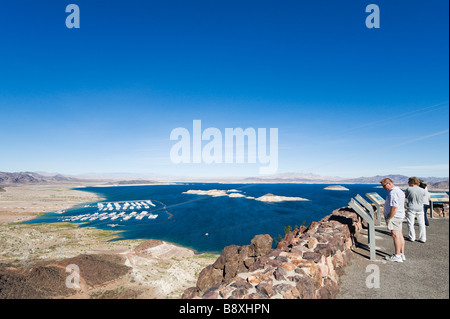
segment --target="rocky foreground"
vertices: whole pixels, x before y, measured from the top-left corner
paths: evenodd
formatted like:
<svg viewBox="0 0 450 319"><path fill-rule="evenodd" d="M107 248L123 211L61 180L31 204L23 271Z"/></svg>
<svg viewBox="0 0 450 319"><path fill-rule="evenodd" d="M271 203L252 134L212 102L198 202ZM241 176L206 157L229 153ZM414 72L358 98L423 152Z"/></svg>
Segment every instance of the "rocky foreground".
<svg viewBox="0 0 450 319"><path fill-rule="evenodd" d="M234 245L224 248L220 257L211 265L201 271L196 286L188 289L183 293L183 298L225 299L230 298L258 299L269 298L277 298L290 299L297 298L308 299L333 298L338 291L338 283L342 268L349 263L352 254L351 248L354 242L354 237L362 228L361 220L350 208L341 208L318 222L314 222L308 227L301 227L287 234L283 240L277 245L276 249L272 249L272 238L268 235L258 235L252 240L251 244L239 247Z"/></svg>
<svg viewBox="0 0 450 319"><path fill-rule="evenodd" d="M16 224L0 224L0 299L82 298L86 299L119 298L123 299L136 298L146 299L151 298L180 298L183 291L194 283L201 269L212 262L218 256L205 254L197 255L192 250L157 240L128 240L112 241L118 234L87 227L81 228L69 223L59 224L36 224L32 225ZM66 283L74 282L71 269L74 264L79 270L79 288Z"/></svg>
<svg viewBox="0 0 450 319"><path fill-rule="evenodd" d="M318 222L314 222L308 227L303 226L286 234L283 240L277 245L276 249L272 249L272 238L268 235L256 235L249 245L240 246L232 245L224 248L220 257L211 265L202 270L197 281L196 286L186 289L183 295L185 299L298 299L324 299L335 298L339 289L339 281L344 272L345 266L350 264L354 248L364 223L358 215L349 207L344 207L336 210ZM435 204L434 211L434 217L448 217L449 211L448 204Z"/></svg>

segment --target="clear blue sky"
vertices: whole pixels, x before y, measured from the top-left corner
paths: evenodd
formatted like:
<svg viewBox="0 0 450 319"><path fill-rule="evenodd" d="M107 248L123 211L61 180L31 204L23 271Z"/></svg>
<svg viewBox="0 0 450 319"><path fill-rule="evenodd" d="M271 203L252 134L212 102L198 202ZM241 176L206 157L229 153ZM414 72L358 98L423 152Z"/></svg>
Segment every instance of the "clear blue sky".
<svg viewBox="0 0 450 319"><path fill-rule="evenodd" d="M257 176L259 164L172 164L168 153L175 142L169 140L171 129L184 127L192 131L192 120L201 119L203 128L215 127L222 131L228 127L279 128L279 172L311 172L316 174L350 177L391 174L427 176L448 176L449 166L449 83L448 1L438 0L422 1L306 0L302 1L166 0L69 0L2 0L0 14L0 171L46 171L66 174L118 172L150 173L191 176ZM375 2L380 8L381 29L367 29L365 6ZM66 29L66 5L76 3L80 9L80 29Z"/></svg>

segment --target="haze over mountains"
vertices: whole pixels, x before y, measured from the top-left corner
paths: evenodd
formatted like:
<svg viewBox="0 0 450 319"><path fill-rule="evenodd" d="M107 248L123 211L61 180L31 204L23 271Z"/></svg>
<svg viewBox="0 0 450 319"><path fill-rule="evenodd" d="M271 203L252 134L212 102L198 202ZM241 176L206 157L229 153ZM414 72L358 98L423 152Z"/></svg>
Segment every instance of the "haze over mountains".
<svg viewBox="0 0 450 319"><path fill-rule="evenodd" d="M256 183L296 183L353 184L379 184L380 180L385 177L390 177L396 184L406 184L408 180L408 176L400 175L387 175L383 176L379 175L367 177L350 178L346 178L334 176L322 176L310 173L284 173L266 176L250 177L237 177L199 178L185 177L165 176L153 174L118 173L104 174L62 175L57 173L35 172L0 172L0 185L23 184L88 183L86 182L99 183L130 184L160 183L163 182L221 182L225 183L229 182ZM440 183L444 188L448 186L449 177L419 177L429 183Z"/></svg>

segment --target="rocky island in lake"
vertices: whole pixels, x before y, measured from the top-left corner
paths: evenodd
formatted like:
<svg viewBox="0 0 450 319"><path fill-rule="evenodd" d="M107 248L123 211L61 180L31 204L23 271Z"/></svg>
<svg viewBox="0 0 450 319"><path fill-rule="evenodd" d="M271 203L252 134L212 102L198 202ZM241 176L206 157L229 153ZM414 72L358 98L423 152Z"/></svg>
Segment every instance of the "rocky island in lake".
<svg viewBox="0 0 450 319"><path fill-rule="evenodd" d="M294 197L280 196L269 193L264 195L257 198L251 196L247 196L240 193L236 190L221 190L213 189L211 190L189 190L182 193L184 194L207 195L214 197L227 196L233 198L241 198L252 199L265 202L271 202L294 201L310 201L304 198L298 197Z"/></svg>
<svg viewBox="0 0 450 319"><path fill-rule="evenodd" d="M344 191L348 191L349 189L343 186L339 185L331 185L324 188L326 190L331 190Z"/></svg>
<svg viewBox="0 0 450 319"><path fill-rule="evenodd" d="M269 193L257 198L254 199L257 200L267 202L273 202L292 201L307 201L309 200L304 198L298 197L294 197L280 196Z"/></svg>

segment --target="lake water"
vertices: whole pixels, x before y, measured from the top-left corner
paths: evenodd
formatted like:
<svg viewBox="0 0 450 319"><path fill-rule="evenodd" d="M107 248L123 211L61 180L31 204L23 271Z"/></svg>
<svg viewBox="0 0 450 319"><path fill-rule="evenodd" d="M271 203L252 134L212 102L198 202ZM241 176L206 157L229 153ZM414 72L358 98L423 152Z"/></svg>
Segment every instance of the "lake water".
<svg viewBox="0 0 450 319"><path fill-rule="evenodd" d="M307 225L313 221L318 221L339 207L346 206L351 198L358 194L367 199L365 193L376 192L382 197L386 197L386 192L372 184L368 185L356 184L344 185L349 191L325 190L326 185L318 184L244 184L188 183L173 185L125 186L107 187L90 187L78 189L96 193L106 199L101 202L80 205L63 213L48 213L27 223L69 222L80 223L82 227L90 226L105 229L122 231L121 239L153 238L171 242L203 252L220 252L225 246L233 244L240 245L248 244L256 234L268 234L274 238L284 233L283 228L287 225L301 225L304 221ZM268 193L281 196L305 198L309 201L289 201L269 203L247 198L263 196ZM213 189L222 190L237 194L241 194L246 197L233 197L226 196L214 197L206 195L184 194L187 190L211 190Z"/></svg>

